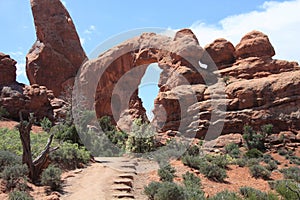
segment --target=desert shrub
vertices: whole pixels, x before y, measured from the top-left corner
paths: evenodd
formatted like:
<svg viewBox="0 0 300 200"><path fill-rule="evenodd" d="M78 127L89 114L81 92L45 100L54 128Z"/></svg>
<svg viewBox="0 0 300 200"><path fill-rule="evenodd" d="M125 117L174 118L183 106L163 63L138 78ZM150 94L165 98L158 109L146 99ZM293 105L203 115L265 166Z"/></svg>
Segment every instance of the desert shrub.
<svg viewBox="0 0 300 200"><path fill-rule="evenodd" d="M188 200L198 200L205 199L204 194L204 192L200 189L201 183L201 179L193 174L194 173L187 172L182 176L183 178L183 183L185 187L185 199Z"/></svg>
<svg viewBox="0 0 300 200"><path fill-rule="evenodd" d="M261 130L263 134L265 137L271 134L272 134L273 130L273 125L271 124L266 124L262 126L261 125Z"/></svg>
<svg viewBox="0 0 300 200"><path fill-rule="evenodd" d="M9 166L5 167L1 174L1 178L5 181L6 185L6 189L11 190L9 189L15 188L21 186L22 188L25 181L26 183L26 177L28 173L28 169L26 165L25 165L15 164L17 165Z"/></svg>
<svg viewBox="0 0 300 200"><path fill-rule="evenodd" d="M210 162L213 164L217 165L217 166L225 169L225 167L226 169L229 163L228 159L227 159L226 155L216 155L214 156L213 156Z"/></svg>
<svg viewBox="0 0 300 200"><path fill-rule="evenodd" d="M4 108L5 107L0 106L0 119L5 118L3 117L8 117L9 115L8 111Z"/></svg>
<svg viewBox="0 0 300 200"><path fill-rule="evenodd" d="M16 191L18 190L11 192L9 195L9 200L35 200L29 195L27 195L29 194L23 191Z"/></svg>
<svg viewBox="0 0 300 200"><path fill-rule="evenodd" d="M154 200L154 197L160 187L161 187L162 183L158 182L151 182L150 184L144 187L144 192L150 200Z"/></svg>
<svg viewBox="0 0 300 200"><path fill-rule="evenodd" d="M262 129L260 133L256 133L251 126L244 126L244 130L243 137L246 143L248 149L252 149L255 148L259 150L264 151L265 149L265 140L266 138L272 131L273 126L270 124L266 125L265 125L260 129Z"/></svg>
<svg viewBox="0 0 300 200"><path fill-rule="evenodd" d="M185 200L205 200L206 198L205 199L205 194L201 189L197 188L185 188L184 192L185 198Z"/></svg>
<svg viewBox="0 0 300 200"><path fill-rule="evenodd" d="M231 157L235 158L239 158L240 156L240 150L238 145L234 143L230 143L226 145L225 148L225 152L229 154Z"/></svg>
<svg viewBox="0 0 300 200"><path fill-rule="evenodd" d="M23 152L23 148L21 142L19 132L15 129L10 130L8 129L0 129L0 149L3 150L11 152L19 156L21 156ZM33 158L36 158L44 149L49 137L48 133L43 132L43 133L36 134L32 134L30 135L31 143L31 147ZM58 141L54 140L53 139L52 146L58 146Z"/></svg>
<svg viewBox="0 0 300 200"><path fill-rule="evenodd" d="M199 146L198 145L194 145L190 147L189 147L187 151L187 154L191 156L199 156L200 150Z"/></svg>
<svg viewBox="0 0 300 200"><path fill-rule="evenodd" d="M250 167L254 165L259 165L260 161L259 159L255 158L250 158L252 159L248 159L247 162L247 166Z"/></svg>
<svg viewBox="0 0 300 200"><path fill-rule="evenodd" d="M0 174L4 169L5 167L14 165L19 164L21 164L21 158L15 154L11 152L7 151L0 150Z"/></svg>
<svg viewBox="0 0 300 200"><path fill-rule="evenodd" d="M46 117L44 117L40 122L40 124L43 130L47 132L51 132L50 131L52 127L52 122Z"/></svg>
<svg viewBox="0 0 300 200"><path fill-rule="evenodd" d="M171 200L169 199L176 200L183 200L185 197L184 188L172 182L163 182L161 186L157 191L157 192L154 196L154 200Z"/></svg>
<svg viewBox="0 0 300 200"><path fill-rule="evenodd" d="M163 166L158 170L158 174L159 176L161 181L166 182L172 182L175 176L175 172L176 172L175 168L174 168L169 164Z"/></svg>
<svg viewBox="0 0 300 200"><path fill-rule="evenodd" d="M183 178L183 182L186 188L200 187L201 185L201 179L192 173L188 172L187 172L182 176Z"/></svg>
<svg viewBox="0 0 300 200"><path fill-rule="evenodd" d="M298 184L292 181L288 180L279 180L274 183L274 185L276 192L280 194L285 200L299 200L300 198L300 190Z"/></svg>
<svg viewBox="0 0 300 200"><path fill-rule="evenodd" d="M51 153L50 156L51 160L55 161L58 164L69 169L73 169L81 166L81 164L86 164L89 162L90 158L90 153L87 151L86 151L84 147L80 147L77 143L72 144L66 142L61 145L59 149Z"/></svg>
<svg viewBox="0 0 300 200"><path fill-rule="evenodd" d="M276 161L272 160L268 162L266 166L266 170L267 169L271 171L278 169L278 165L277 165Z"/></svg>
<svg viewBox="0 0 300 200"><path fill-rule="evenodd" d="M143 124L142 119L136 119L133 123L132 127L132 131L128 134L128 138L126 141L126 150L130 152L137 153L143 153L150 152L154 150L155 150L156 145L155 138L155 131L152 126L149 126L149 123L144 123Z"/></svg>
<svg viewBox="0 0 300 200"><path fill-rule="evenodd" d="M288 151L284 149L279 149L278 152L279 155L284 156L288 154Z"/></svg>
<svg viewBox="0 0 300 200"><path fill-rule="evenodd" d="M274 160L271 155L267 154L263 154L262 160L267 164L271 161Z"/></svg>
<svg viewBox="0 0 300 200"><path fill-rule="evenodd" d="M293 155L294 156L290 156L289 159L291 164L293 164L300 165L300 157Z"/></svg>
<svg viewBox="0 0 300 200"><path fill-rule="evenodd" d="M182 158L182 160L183 164L195 169L199 169L201 167L199 166L208 162L206 161L205 160L205 159L198 156L196 156L184 155Z"/></svg>
<svg viewBox="0 0 300 200"><path fill-rule="evenodd" d="M56 125L51 128L51 132L54 131L55 133L55 139L59 140L61 142L65 142L76 143L81 145L82 143L77 131L75 125L71 123L72 124L70 124L66 122L62 122L62 123Z"/></svg>
<svg viewBox="0 0 300 200"><path fill-rule="evenodd" d="M251 158L259 158L263 157L263 153L259 150L255 148L249 150L245 153L244 157L245 155L245 157L250 159Z"/></svg>
<svg viewBox="0 0 300 200"><path fill-rule="evenodd" d="M214 197L209 198L209 200L241 200L241 198L236 194L238 193L227 191L229 190L225 190L225 191L220 192L213 196Z"/></svg>
<svg viewBox="0 0 300 200"><path fill-rule="evenodd" d="M241 187L240 190L240 192L244 198L251 200L253 199L254 200L258 199L261 200L278 200L279 198L273 193L266 193L259 190L255 189L251 187Z"/></svg>
<svg viewBox="0 0 300 200"><path fill-rule="evenodd" d="M271 174L272 173L263 166L259 165L254 165L249 168L251 174L254 178L258 178L269 179Z"/></svg>
<svg viewBox="0 0 300 200"><path fill-rule="evenodd" d="M201 165L200 169L200 173L204 174L207 178L217 182L224 182L224 179L228 177L227 176L226 170L220 167L215 164L212 164L208 163L204 165Z"/></svg>
<svg viewBox="0 0 300 200"><path fill-rule="evenodd" d="M244 167L248 164L247 163L246 159L242 158L238 158L240 159L236 159L234 163L240 167Z"/></svg>
<svg viewBox="0 0 300 200"><path fill-rule="evenodd" d="M299 183L300 183L300 168L298 167L288 167L290 168L285 168L280 170L280 172L284 174L284 178L287 179L292 179Z"/></svg>
<svg viewBox="0 0 300 200"><path fill-rule="evenodd" d="M52 190L56 190L60 188L61 186L62 181L61 180L61 173L62 173L61 169L52 165L50 165L49 167L42 172L41 179L41 183L45 186L49 186Z"/></svg>

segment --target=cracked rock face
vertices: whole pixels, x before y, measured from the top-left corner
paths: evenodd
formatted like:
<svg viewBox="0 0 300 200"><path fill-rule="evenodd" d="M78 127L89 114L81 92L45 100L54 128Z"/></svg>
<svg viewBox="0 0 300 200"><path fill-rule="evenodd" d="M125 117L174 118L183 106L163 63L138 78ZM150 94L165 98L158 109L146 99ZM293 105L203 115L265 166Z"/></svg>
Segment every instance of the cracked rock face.
<svg viewBox="0 0 300 200"><path fill-rule="evenodd" d="M62 94L73 86L74 78L81 65L87 58L81 44L73 22L68 12L60 0L30 0L36 30L37 40L32 47L27 56L26 72L31 85L32 84L36 84L43 85L52 90L53 90L55 96L58 96Z"/></svg>

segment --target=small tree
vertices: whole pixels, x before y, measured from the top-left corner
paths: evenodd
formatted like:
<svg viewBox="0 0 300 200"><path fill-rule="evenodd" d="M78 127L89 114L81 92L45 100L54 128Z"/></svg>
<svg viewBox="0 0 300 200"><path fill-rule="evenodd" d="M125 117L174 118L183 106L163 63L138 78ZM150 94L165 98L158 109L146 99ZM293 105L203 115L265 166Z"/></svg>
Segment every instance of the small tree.
<svg viewBox="0 0 300 200"><path fill-rule="evenodd" d="M43 170L47 167L48 163L50 163L49 158L49 153L52 151L56 150L58 148L51 149L50 145L51 145L54 135L54 133L51 134L46 145L44 149L37 158L33 160L32 155L31 148L30 133L32 126L34 122L34 118L32 114L30 114L29 121L25 121L22 116L22 112L21 110L19 114L20 116L20 123L18 126L19 131L22 144L23 148L22 163L27 165L28 167L29 173L29 177L34 184L38 181Z"/></svg>
<svg viewBox="0 0 300 200"><path fill-rule="evenodd" d="M246 125L245 127L244 125L244 132L243 137L246 142L247 148L250 149L256 148L259 150L264 151L266 147L265 146L265 141L267 136L272 133L273 125L269 124L268 124L261 127L261 131L260 133L256 133L251 126Z"/></svg>

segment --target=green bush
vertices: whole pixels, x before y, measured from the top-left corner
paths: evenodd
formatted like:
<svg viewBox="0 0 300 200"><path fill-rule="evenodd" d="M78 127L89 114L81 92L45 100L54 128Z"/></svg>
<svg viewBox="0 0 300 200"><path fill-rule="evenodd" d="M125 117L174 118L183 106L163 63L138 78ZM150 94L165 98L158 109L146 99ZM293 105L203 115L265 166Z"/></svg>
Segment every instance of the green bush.
<svg viewBox="0 0 300 200"><path fill-rule="evenodd" d="M14 165L19 164L21 164L21 158L13 153L12 153L8 151L6 151L0 150L0 174L4 169L5 167Z"/></svg>
<svg viewBox="0 0 300 200"><path fill-rule="evenodd" d="M182 176L183 178L183 183L185 187L185 194L186 200L200 200L205 199L204 194L204 192L200 189L201 183L201 179L193 174L194 173L187 172Z"/></svg>
<svg viewBox="0 0 300 200"><path fill-rule="evenodd" d="M145 196L146 194L149 199L150 200L154 200L154 197L157 192L160 187L161 189L162 183L158 182L151 182L149 185L144 187L144 190Z"/></svg>
<svg viewBox="0 0 300 200"><path fill-rule="evenodd" d="M58 165L62 166L63 168L74 169L78 167L81 167L82 164L86 164L89 162L90 158L90 153L87 151L86 151L84 147L78 147L80 146L76 143L72 144L66 142L62 144L59 149L51 153L50 156L51 160L55 161Z"/></svg>
<svg viewBox="0 0 300 200"><path fill-rule="evenodd" d="M65 142L76 143L80 145L82 145L82 142L78 134L78 133L74 124L70 124L65 122L58 124L52 127L50 131L55 133L54 137L61 142Z"/></svg>
<svg viewBox="0 0 300 200"><path fill-rule="evenodd" d="M244 156L249 159L252 158L259 158L263 157L263 153L259 150L255 148L248 150L245 154Z"/></svg>
<svg viewBox="0 0 300 200"><path fill-rule="evenodd" d="M298 184L292 181L288 180L280 180L275 182L275 188L276 192L280 194L285 200L299 200L300 196L300 190Z"/></svg>
<svg viewBox="0 0 300 200"><path fill-rule="evenodd" d="M266 193L259 190L255 189L251 187L241 187L240 190L241 195L245 198L249 200L267 200L279 200L278 196L273 193Z"/></svg>
<svg viewBox="0 0 300 200"><path fill-rule="evenodd" d="M205 159L198 156L196 156L184 155L182 158L182 160L183 164L195 169L200 169L200 165L202 165L208 162Z"/></svg>
<svg viewBox="0 0 300 200"><path fill-rule="evenodd" d="M25 192L23 191L14 191L10 193L9 196L9 200L34 200L32 197Z"/></svg>
<svg viewBox="0 0 300 200"><path fill-rule="evenodd" d="M213 164L214 164L222 168L226 169L229 164L229 162L226 156L227 155L216 155L214 156L213 156L210 162Z"/></svg>
<svg viewBox="0 0 300 200"><path fill-rule="evenodd" d="M211 200L242 200L235 192L231 192L227 190L223 191L218 193L214 196L208 199Z"/></svg>
<svg viewBox="0 0 300 200"><path fill-rule="evenodd" d="M263 166L259 165L254 165L249 168L251 174L254 178L258 178L269 179L271 174L272 173Z"/></svg>
<svg viewBox="0 0 300 200"><path fill-rule="evenodd" d="M246 159L242 158L237 159L235 160L235 164L239 166L240 167L244 167L248 164L247 163Z"/></svg>
<svg viewBox="0 0 300 200"><path fill-rule="evenodd" d="M61 180L61 176L62 172L61 169L51 165L49 167L42 172L41 179L41 183L45 186L51 186L49 187L53 190L56 190L60 188L61 186L62 181Z"/></svg>
<svg viewBox="0 0 300 200"><path fill-rule="evenodd" d="M8 111L4 108L5 107L0 106L0 119L5 118L3 117L8 117L9 115Z"/></svg>
<svg viewBox="0 0 300 200"><path fill-rule="evenodd" d="M284 149L279 149L278 152L279 155L284 156L288 154L288 151Z"/></svg>
<svg viewBox="0 0 300 200"><path fill-rule="evenodd" d="M46 117L44 117L40 122L40 124L43 130L47 132L51 132L50 131L52 127L52 122Z"/></svg>
<svg viewBox="0 0 300 200"><path fill-rule="evenodd" d="M268 135L272 132L273 125L269 124L268 125L264 125L261 129L262 129L261 133L256 133L253 129L253 128L247 125L248 126L244 126L244 130L243 137L249 150L255 148L259 150L264 151L265 149L265 140Z"/></svg>
<svg viewBox="0 0 300 200"><path fill-rule="evenodd" d="M224 182L224 179L228 177L227 176L226 170L220 167L215 164L213 164L207 163L209 164L201 165L200 169L200 173L204 174L207 178L217 182Z"/></svg>
<svg viewBox="0 0 300 200"><path fill-rule="evenodd" d="M187 172L182 176L183 178L183 182L186 188L191 188L200 187L201 185L201 179L192 173L188 172Z"/></svg>
<svg viewBox="0 0 300 200"><path fill-rule="evenodd" d="M280 172L284 174L284 178L287 179L292 179L299 183L300 183L300 168L298 167L288 167L290 168L285 168L280 170Z"/></svg>
<svg viewBox="0 0 300 200"><path fill-rule="evenodd" d="M199 146L198 145L194 145L190 147L189 147L187 151L188 155L193 156L199 156L200 150Z"/></svg>
<svg viewBox="0 0 300 200"><path fill-rule="evenodd" d="M247 162L247 166L250 167L254 165L259 165L260 161L259 159L255 158L250 158L252 159L248 159Z"/></svg>
<svg viewBox="0 0 300 200"><path fill-rule="evenodd" d="M158 174L160 178L161 181L166 182L172 182L175 176L175 172L176 172L175 168L174 168L169 164L166 165L162 167L158 170Z"/></svg>
<svg viewBox="0 0 300 200"><path fill-rule="evenodd" d="M154 200L183 200L185 197L184 188L172 182L164 182L160 185L162 186L157 190L157 192L154 196Z"/></svg>
<svg viewBox="0 0 300 200"><path fill-rule="evenodd" d="M294 155L292 156L290 156L289 159L291 164L293 164L300 165L300 157L298 157Z"/></svg>
<svg viewBox="0 0 300 200"><path fill-rule="evenodd" d="M11 152L19 156L21 156L23 152L23 148L21 142L19 132L15 129L9 130L11 129L0 129L0 149L2 150ZM31 142L31 147L33 158L36 158L44 149L49 137L49 134L44 132L44 133L35 134L31 134L30 136ZM53 139L52 146L57 146L59 145L57 141Z"/></svg>
<svg viewBox="0 0 300 200"><path fill-rule="evenodd" d="M234 143L230 143L226 145L225 148L225 152L230 155L230 156L234 158L238 158L240 157L240 153L241 153L238 145Z"/></svg>
<svg viewBox="0 0 300 200"><path fill-rule="evenodd" d="M132 131L128 134L128 138L126 142L126 150L130 152L137 153L144 153L153 151L156 147L155 135L155 131L152 126L149 125L149 123L144 123L143 124L142 119L136 119L133 123L132 127Z"/></svg>
<svg viewBox="0 0 300 200"><path fill-rule="evenodd" d="M15 164L17 165L9 166L5 167L1 174L1 178L5 181L6 185L6 189L9 190L16 187L23 186L24 182L26 182L26 177L28 173L28 169L26 165L25 165Z"/></svg>
<svg viewBox="0 0 300 200"><path fill-rule="evenodd" d="M267 169L271 171L278 169L278 165L277 165L276 161L272 160L271 161L270 160L266 166Z"/></svg>

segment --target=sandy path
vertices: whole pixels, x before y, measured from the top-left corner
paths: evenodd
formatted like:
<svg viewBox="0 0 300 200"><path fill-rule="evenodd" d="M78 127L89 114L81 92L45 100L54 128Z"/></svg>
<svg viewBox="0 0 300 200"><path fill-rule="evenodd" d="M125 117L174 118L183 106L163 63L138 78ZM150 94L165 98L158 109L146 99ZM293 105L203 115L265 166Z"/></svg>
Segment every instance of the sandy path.
<svg viewBox="0 0 300 200"><path fill-rule="evenodd" d="M65 194L60 198L63 200L81 200L85 199L94 200L102 200L111 199L111 186L113 183L113 177L120 173L111 168L103 166L99 163L95 163L90 166L82 171L82 172L78 174L73 177L67 179L64 189Z"/></svg>

